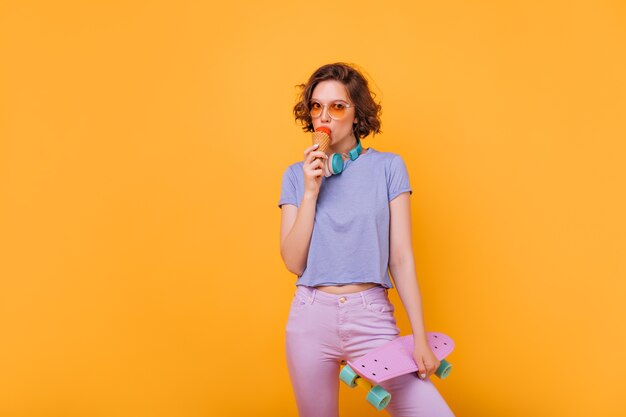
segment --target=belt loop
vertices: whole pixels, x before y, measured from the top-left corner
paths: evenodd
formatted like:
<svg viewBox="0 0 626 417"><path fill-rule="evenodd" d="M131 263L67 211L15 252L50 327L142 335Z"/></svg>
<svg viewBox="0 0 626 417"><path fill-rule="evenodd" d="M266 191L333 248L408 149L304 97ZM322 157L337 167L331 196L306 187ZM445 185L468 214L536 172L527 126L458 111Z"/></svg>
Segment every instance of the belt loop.
<svg viewBox="0 0 626 417"><path fill-rule="evenodd" d="M313 304L317 290L314 288L313 287L312 293L310 299L310 304Z"/></svg>
<svg viewBox="0 0 626 417"><path fill-rule="evenodd" d="M362 291L361 293L360 291L361 298L362 296L363 306L366 307L367 305L366 298Z"/></svg>

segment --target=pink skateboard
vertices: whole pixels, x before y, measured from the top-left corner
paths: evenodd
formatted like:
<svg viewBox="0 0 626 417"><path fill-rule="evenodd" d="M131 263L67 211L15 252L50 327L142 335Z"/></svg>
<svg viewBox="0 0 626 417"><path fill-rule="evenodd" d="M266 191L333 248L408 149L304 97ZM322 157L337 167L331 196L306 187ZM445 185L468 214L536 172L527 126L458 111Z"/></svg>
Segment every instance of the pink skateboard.
<svg viewBox="0 0 626 417"><path fill-rule="evenodd" d="M412 356L414 347L413 336L407 335L396 339L372 350L355 361L348 361L341 371L340 379L352 388L358 385L368 390L367 401L379 410L385 409L391 399L391 395L378 384L392 378L418 371L418 367ZM452 365L444 359L454 348L454 342L445 334L434 332L427 332L427 340L434 354L441 362L439 367L435 373L441 379L447 377L451 370Z"/></svg>

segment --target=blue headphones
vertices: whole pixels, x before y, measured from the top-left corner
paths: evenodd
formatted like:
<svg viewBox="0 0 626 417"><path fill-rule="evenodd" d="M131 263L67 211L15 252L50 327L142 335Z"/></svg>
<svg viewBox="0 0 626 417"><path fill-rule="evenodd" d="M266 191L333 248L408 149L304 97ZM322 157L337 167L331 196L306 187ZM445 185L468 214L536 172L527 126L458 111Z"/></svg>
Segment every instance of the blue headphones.
<svg viewBox="0 0 626 417"><path fill-rule="evenodd" d="M349 151L347 155L343 154L334 153L329 156L327 168L328 168L328 175L324 174L327 178L333 175L337 175L342 173L344 169L344 162L348 160L348 156L351 161L356 160L359 156L362 150L362 146L359 138L357 136L357 145L353 149Z"/></svg>

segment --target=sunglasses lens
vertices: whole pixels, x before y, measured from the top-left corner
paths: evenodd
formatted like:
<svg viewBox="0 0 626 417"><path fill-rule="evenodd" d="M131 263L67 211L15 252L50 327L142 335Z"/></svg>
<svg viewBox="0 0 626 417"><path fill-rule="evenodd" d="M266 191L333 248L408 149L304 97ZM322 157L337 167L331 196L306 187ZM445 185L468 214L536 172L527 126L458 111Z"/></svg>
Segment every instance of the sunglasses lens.
<svg viewBox="0 0 626 417"><path fill-rule="evenodd" d="M345 115L346 107L341 103L333 103L329 108L329 112L332 117L337 118L341 118Z"/></svg>
<svg viewBox="0 0 626 417"><path fill-rule="evenodd" d="M313 118L319 117L322 111L322 106L318 103L311 103L310 108L310 113L311 117L315 117Z"/></svg>

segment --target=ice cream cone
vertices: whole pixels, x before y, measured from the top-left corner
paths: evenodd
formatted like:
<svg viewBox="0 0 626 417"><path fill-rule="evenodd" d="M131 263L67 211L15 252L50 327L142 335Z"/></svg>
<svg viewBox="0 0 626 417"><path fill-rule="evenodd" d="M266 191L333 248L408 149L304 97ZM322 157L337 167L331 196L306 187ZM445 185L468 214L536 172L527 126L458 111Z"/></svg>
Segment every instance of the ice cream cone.
<svg viewBox="0 0 626 417"><path fill-rule="evenodd" d="M312 135L312 140L313 144L320 144L315 151L321 151L325 153L328 149L331 141L330 136L331 132L329 128L325 127L318 127ZM322 167L324 172L324 176L327 177L331 176L328 166L327 161L322 161L324 162ZM319 157L315 159L320 159Z"/></svg>
<svg viewBox="0 0 626 417"><path fill-rule="evenodd" d="M312 144L320 144L316 150L319 151L326 152L329 147L330 143L330 129L323 127L319 127L312 135Z"/></svg>

